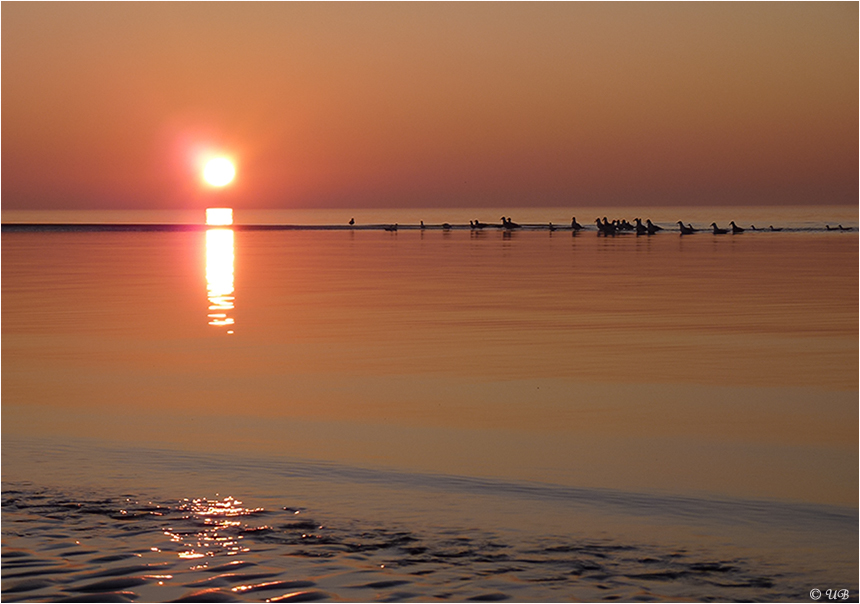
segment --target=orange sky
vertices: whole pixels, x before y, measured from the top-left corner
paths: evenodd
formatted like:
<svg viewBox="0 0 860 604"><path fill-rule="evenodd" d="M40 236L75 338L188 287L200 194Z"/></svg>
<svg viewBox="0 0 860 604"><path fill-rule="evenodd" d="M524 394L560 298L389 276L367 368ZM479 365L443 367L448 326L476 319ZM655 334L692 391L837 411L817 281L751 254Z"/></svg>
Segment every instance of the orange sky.
<svg viewBox="0 0 860 604"><path fill-rule="evenodd" d="M193 208L214 204L243 208L695 204L858 203L858 5L854 2L816 3L53 3L3 2L2 9L2 208ZM197 156L219 150L235 158L239 170L234 185L216 193L200 185Z"/></svg>

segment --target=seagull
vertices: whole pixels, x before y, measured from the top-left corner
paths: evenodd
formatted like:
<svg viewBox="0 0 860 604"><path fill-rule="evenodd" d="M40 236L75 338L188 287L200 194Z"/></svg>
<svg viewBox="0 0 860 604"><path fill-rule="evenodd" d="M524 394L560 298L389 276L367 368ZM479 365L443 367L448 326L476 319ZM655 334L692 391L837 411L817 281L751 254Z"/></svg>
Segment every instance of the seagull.
<svg viewBox="0 0 860 604"><path fill-rule="evenodd" d="M520 225L516 223L513 223L509 217L505 218L503 215L502 219L503 227L507 229L521 228L520 227Z"/></svg>
<svg viewBox="0 0 860 604"><path fill-rule="evenodd" d="M478 221L480 220L475 220L474 223L474 228L481 229L482 229L488 226L486 223L482 223Z"/></svg>
<svg viewBox="0 0 860 604"><path fill-rule="evenodd" d="M648 234L648 230L642 223L640 218L634 218L636 234L641 235Z"/></svg>
<svg viewBox="0 0 860 604"><path fill-rule="evenodd" d="M713 234L726 234L728 231L726 229L722 229L717 227L716 223L712 223L711 225L713 229Z"/></svg>
<svg viewBox="0 0 860 604"><path fill-rule="evenodd" d="M575 231L582 230L583 226L577 222L575 217L573 217L571 223L571 228Z"/></svg>
<svg viewBox="0 0 860 604"><path fill-rule="evenodd" d="M782 231L783 229L782 227L778 228L774 228L773 225L770 225L769 227L770 231Z"/></svg>
<svg viewBox="0 0 860 604"><path fill-rule="evenodd" d="M731 221L730 223L732 227L732 234L736 234L744 232L745 229L742 228L736 225L734 221Z"/></svg>
<svg viewBox="0 0 860 604"><path fill-rule="evenodd" d="M399 226L395 223L394 225L389 225L384 227L384 230L387 231L397 231L398 227Z"/></svg>
<svg viewBox="0 0 860 604"><path fill-rule="evenodd" d="M356 223L355 222L354 218L351 218L348 223L351 227L352 226Z"/></svg>
<svg viewBox="0 0 860 604"><path fill-rule="evenodd" d="M423 220L421 220L420 223L420 229L425 229L425 226Z"/></svg>
<svg viewBox="0 0 860 604"><path fill-rule="evenodd" d="M686 226L680 221L678 221L679 227L680 227L680 231L682 235L689 234L693 234L695 231L690 227Z"/></svg>
<svg viewBox="0 0 860 604"><path fill-rule="evenodd" d="M844 227L840 224L841 225L838 225L839 230L844 231L848 231L852 230L849 226L849 228Z"/></svg>
<svg viewBox="0 0 860 604"><path fill-rule="evenodd" d="M549 222L549 230L551 231L555 231L556 229L552 222Z"/></svg>
<svg viewBox="0 0 860 604"><path fill-rule="evenodd" d="M662 229L663 228L659 226L652 223L650 219L646 219L646 225L648 230L648 234L653 234Z"/></svg>

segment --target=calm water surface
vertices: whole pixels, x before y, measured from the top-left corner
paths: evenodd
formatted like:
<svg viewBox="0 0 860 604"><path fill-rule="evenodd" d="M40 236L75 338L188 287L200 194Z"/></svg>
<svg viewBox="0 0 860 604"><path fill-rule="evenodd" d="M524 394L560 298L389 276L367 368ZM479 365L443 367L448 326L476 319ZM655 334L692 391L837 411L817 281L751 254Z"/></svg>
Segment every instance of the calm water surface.
<svg viewBox="0 0 860 604"><path fill-rule="evenodd" d="M599 237L595 233L468 231L89 232L3 233L3 599L53 600L74 596L167 601L185 597L219 601L275 598L369 600L555 600L742 599L809 601L809 589L847 589L857 601L858 381L858 234L814 231L827 221L850 225L849 216L796 209L784 217L764 208L746 216L763 224L808 225L790 232Z"/></svg>

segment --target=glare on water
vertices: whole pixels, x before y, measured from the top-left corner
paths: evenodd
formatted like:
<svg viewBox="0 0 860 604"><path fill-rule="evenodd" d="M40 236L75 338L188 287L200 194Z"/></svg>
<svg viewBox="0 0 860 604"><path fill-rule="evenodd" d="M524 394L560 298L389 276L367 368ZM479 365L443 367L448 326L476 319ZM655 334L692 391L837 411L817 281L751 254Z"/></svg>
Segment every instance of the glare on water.
<svg viewBox="0 0 860 604"><path fill-rule="evenodd" d="M211 226L225 226L233 224L233 212L231 208L206 208L206 225Z"/></svg>
<svg viewBox="0 0 860 604"><path fill-rule="evenodd" d="M219 228L206 230L206 275L209 303L209 324L215 326L229 326L234 324L234 318L228 315L234 308L234 234L232 230Z"/></svg>

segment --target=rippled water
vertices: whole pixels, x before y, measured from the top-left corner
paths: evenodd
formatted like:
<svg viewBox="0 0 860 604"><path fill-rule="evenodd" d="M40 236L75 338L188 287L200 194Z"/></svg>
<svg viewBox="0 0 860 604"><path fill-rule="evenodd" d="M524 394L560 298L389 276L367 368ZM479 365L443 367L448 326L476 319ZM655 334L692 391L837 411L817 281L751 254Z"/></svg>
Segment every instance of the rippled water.
<svg viewBox="0 0 860 604"><path fill-rule="evenodd" d="M117 601L140 597L147 601L306 601L335 598L355 601L412 599L468 601L537 600L646 600L666 598L718 600L751 599L766 593L774 599L794 599L805 586L783 569L763 567L741 557L726 557L606 538L535 537L513 540L493 532L471 529L416 530L407 526L322 521L310 510L290 505L249 508L233 498L168 501L142 501L133 497L103 498L45 490L4 491L4 600Z"/></svg>
<svg viewBox="0 0 860 604"><path fill-rule="evenodd" d="M847 589L857 601L857 285L857 232L809 231L843 214L796 208L784 215L764 208L747 210L743 219L813 227L775 233L601 238L594 233L526 232L241 231L215 238L203 232L3 232L3 601L144 601L313 600L732 600L807 601L810 589ZM700 208L684 220L706 220Z"/></svg>

